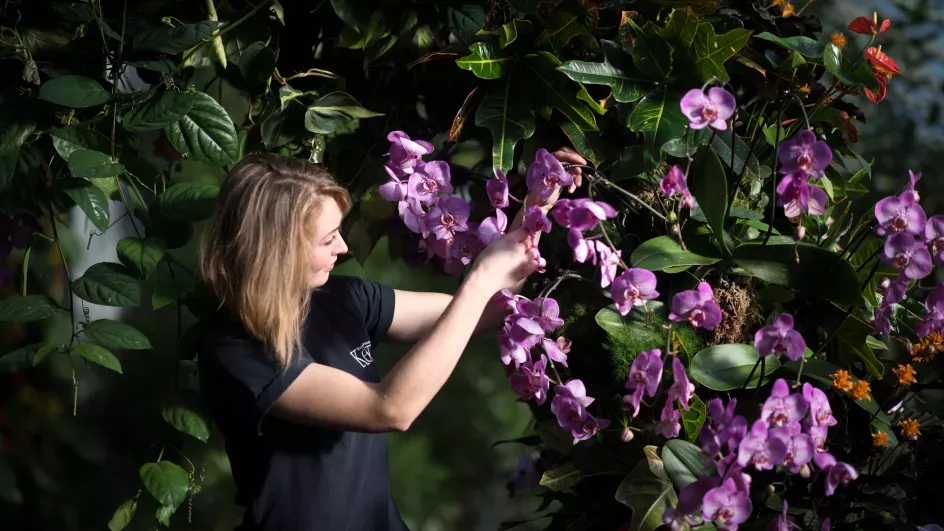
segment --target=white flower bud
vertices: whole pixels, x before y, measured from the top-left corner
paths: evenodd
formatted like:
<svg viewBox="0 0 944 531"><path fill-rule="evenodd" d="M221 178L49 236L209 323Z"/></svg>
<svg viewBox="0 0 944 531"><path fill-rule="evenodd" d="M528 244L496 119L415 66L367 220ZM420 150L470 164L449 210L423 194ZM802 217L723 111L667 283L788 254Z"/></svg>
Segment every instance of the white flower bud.
<svg viewBox="0 0 944 531"><path fill-rule="evenodd" d="M633 440L634 436L633 432L628 427L624 427L620 435L621 440L625 443L627 443Z"/></svg>

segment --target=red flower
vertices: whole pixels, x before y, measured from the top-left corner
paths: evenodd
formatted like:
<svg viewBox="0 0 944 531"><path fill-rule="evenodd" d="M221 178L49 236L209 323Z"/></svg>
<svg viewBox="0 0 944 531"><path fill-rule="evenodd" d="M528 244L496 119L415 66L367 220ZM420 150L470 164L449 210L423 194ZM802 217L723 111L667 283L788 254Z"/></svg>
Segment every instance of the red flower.
<svg viewBox="0 0 944 531"><path fill-rule="evenodd" d="M877 13L873 13L873 17L870 19L866 17L859 17L850 22L848 29L853 32L866 35L876 35L890 29L891 25L891 21L889 19L885 19L879 27L877 20Z"/></svg>
<svg viewBox="0 0 944 531"><path fill-rule="evenodd" d="M889 80L893 75L901 73L899 68L895 61L881 51L881 48L871 47L864 52L868 61L872 66L873 70L878 74L882 74Z"/></svg>
<svg viewBox="0 0 944 531"><path fill-rule="evenodd" d="M885 99L888 79L884 76L880 75L876 71L876 76L879 86L878 92L876 93L867 88L863 88L866 97L873 103L878 103Z"/></svg>
<svg viewBox="0 0 944 531"><path fill-rule="evenodd" d="M847 112L841 111L839 114L839 121L842 128L852 143L858 143L858 133L857 128L853 125Z"/></svg>

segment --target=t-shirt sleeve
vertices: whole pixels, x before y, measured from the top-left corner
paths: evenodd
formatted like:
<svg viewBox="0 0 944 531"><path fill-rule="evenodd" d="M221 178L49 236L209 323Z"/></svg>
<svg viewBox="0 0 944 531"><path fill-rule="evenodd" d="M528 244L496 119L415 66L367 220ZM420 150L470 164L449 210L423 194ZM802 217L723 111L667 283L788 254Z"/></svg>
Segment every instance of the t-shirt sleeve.
<svg viewBox="0 0 944 531"><path fill-rule="evenodd" d="M279 365L274 355L266 351L261 343L248 335L223 333L222 337L208 337L204 342L199 356L201 387L213 415L220 422L226 422L239 431L252 431L259 434L263 433L263 422L274 404L305 368L312 363L311 358L303 353L296 353L291 362L284 368Z"/></svg>
<svg viewBox="0 0 944 531"><path fill-rule="evenodd" d="M348 294L357 312L362 315L367 328L369 337L373 344L383 340L392 322L395 304L395 294L393 288L387 285L353 276L343 278L348 290Z"/></svg>

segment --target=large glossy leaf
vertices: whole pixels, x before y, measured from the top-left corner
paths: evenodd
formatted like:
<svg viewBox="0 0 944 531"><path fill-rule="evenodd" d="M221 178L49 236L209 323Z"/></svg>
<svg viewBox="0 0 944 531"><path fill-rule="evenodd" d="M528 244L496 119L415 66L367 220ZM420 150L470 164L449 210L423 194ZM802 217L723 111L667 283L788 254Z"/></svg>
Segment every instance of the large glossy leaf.
<svg viewBox="0 0 944 531"><path fill-rule="evenodd" d="M108 200L100 189L85 179L72 178L63 180L57 184L65 194L69 196L82 210L99 230L104 232L108 227L110 218ZM81 151L76 153L81 153L90 151Z"/></svg>
<svg viewBox="0 0 944 531"><path fill-rule="evenodd" d="M135 307L139 305L141 296L139 281L130 275L130 271L122 265L113 263L103 262L95 264L88 268L83 276L73 282L73 290L75 295L89 302L108 306Z"/></svg>
<svg viewBox="0 0 944 531"><path fill-rule="evenodd" d="M108 523L108 527L109 531L121 531L130 524L135 515L137 507L137 500L133 498L126 501L120 506L116 510Z"/></svg>
<svg viewBox="0 0 944 531"><path fill-rule="evenodd" d="M802 36L786 37L780 37L767 32L763 32L755 35L755 38L771 41L776 43L790 50L797 52L802 55L809 58L816 59L822 58L826 47L825 45L811 38Z"/></svg>
<svg viewBox="0 0 944 531"><path fill-rule="evenodd" d="M799 263L796 262L793 244L783 244L763 246L757 243L745 243L734 250L734 261L750 274L765 281L822 297L843 304L860 306L864 303L859 290L858 278L851 265L832 252L812 245L803 244L796 246L796 253L799 257Z"/></svg>
<svg viewBox="0 0 944 531"><path fill-rule="evenodd" d="M697 440L700 431L707 417L707 411L705 403L696 395L691 398L688 410L680 410L682 426L689 442L693 442Z"/></svg>
<svg viewBox="0 0 944 531"><path fill-rule="evenodd" d="M38 99L73 108L83 108L96 106L106 103L110 98L110 93L103 88L96 80L87 77L76 75L65 75L48 80L40 87Z"/></svg>
<svg viewBox="0 0 944 531"><path fill-rule="evenodd" d="M568 463L558 467L544 472L540 480L539 484L553 491L562 491L576 484L582 479L584 472L573 463Z"/></svg>
<svg viewBox="0 0 944 531"><path fill-rule="evenodd" d="M187 114L177 122L164 128L165 133L177 151L199 161L222 166L234 163L239 155L239 143L233 122L223 107L213 97L201 92L195 92L193 104Z"/></svg>
<svg viewBox="0 0 944 531"><path fill-rule="evenodd" d="M652 25L651 30L652 34L660 36L662 38L675 44L675 48L684 50L689 48L692 44L697 31L698 23L698 18L690 6L673 9L664 28Z"/></svg>
<svg viewBox="0 0 944 531"><path fill-rule="evenodd" d="M20 157L20 148L35 128L35 124L31 122L14 122L6 127L0 135L0 194L13 185L18 162Z"/></svg>
<svg viewBox="0 0 944 531"><path fill-rule="evenodd" d="M141 280L147 280L165 254L167 245L159 238L148 238L126 237L119 240L116 248L118 257L121 262L135 273Z"/></svg>
<svg viewBox="0 0 944 531"><path fill-rule="evenodd" d="M753 346L742 344L725 344L707 348L701 351L692 359L689 370L691 378L710 389L717 391L725 391L742 387L759 359L759 353ZM772 374L780 367L779 359L773 355L768 355L765 361L764 382L769 382ZM758 366L746 388L756 388L760 379L761 371Z"/></svg>
<svg viewBox="0 0 944 531"><path fill-rule="evenodd" d="M618 159L618 153L614 147L610 145L603 139L603 135L598 131L584 131L568 120L564 119L560 122L561 129L570 140L573 147L593 165L597 167L605 167Z"/></svg>
<svg viewBox="0 0 944 531"><path fill-rule="evenodd" d="M183 468L169 461L163 460L156 463L147 463L140 468L139 474L148 492L159 502L163 505L175 508L180 506L186 498L189 485L189 476Z"/></svg>
<svg viewBox="0 0 944 531"><path fill-rule="evenodd" d="M189 392L178 397L175 402L163 408L162 413L163 419L180 432L190 435L204 442L208 440L210 433L209 424L199 406L199 398Z"/></svg>
<svg viewBox="0 0 944 531"><path fill-rule="evenodd" d="M178 221L196 221L206 219L212 214L216 199L220 189L217 185L211 183L198 181L175 183L159 196L161 212L170 219Z"/></svg>
<svg viewBox="0 0 944 531"><path fill-rule="evenodd" d="M716 35L714 28L709 22L701 22L693 42L693 55L696 72L706 81L716 77L722 81L729 81L730 78L723 64L745 46L751 34L751 30L741 29L734 29L721 35Z"/></svg>
<svg viewBox="0 0 944 531"><path fill-rule="evenodd" d="M210 21L202 21L196 23L179 25L173 28L166 25L150 25L136 32L133 41L133 47L139 50L151 50L173 55L179 54L195 46L211 34L219 26L218 22Z"/></svg>
<svg viewBox="0 0 944 531"><path fill-rule="evenodd" d="M307 110L304 123L307 130L314 133L325 134L331 133L347 126L355 119L368 118L380 116L383 114L370 111L363 107L351 96L343 92L332 92L316 100Z"/></svg>
<svg viewBox="0 0 944 531"><path fill-rule="evenodd" d="M637 31L637 39L632 52L633 63L639 71L656 80L661 80L668 77L672 69L672 56L673 48L666 40L661 37L649 35L641 31Z"/></svg>
<svg viewBox="0 0 944 531"><path fill-rule="evenodd" d="M856 83L849 78L843 70L842 65L843 60L842 51L839 47L834 44L830 43L825 48L823 59L826 70L834 76L838 80L848 85L855 85Z"/></svg>
<svg viewBox="0 0 944 531"><path fill-rule="evenodd" d="M649 88L651 81L647 79L634 66L630 57L616 42L605 40L600 40L605 62L600 63L571 60L566 62L558 69L571 79L577 82L610 86L615 100L623 103L636 101L642 97Z"/></svg>
<svg viewBox="0 0 944 531"><path fill-rule="evenodd" d="M105 347L136 350L152 348L147 336L131 325L110 319L100 319L87 324L82 331L89 338Z"/></svg>
<svg viewBox="0 0 944 531"><path fill-rule="evenodd" d="M275 52L264 42L258 41L251 44L243 51L238 60L237 65L246 84L250 87L255 87L264 88L271 78L274 70L276 61Z"/></svg>
<svg viewBox="0 0 944 531"><path fill-rule="evenodd" d="M720 245L725 245L723 236L725 216L727 205L727 181L724 169L716 153L712 150L702 150L696 157L694 168L694 175L688 176L691 183L691 192L704 213L707 221Z"/></svg>
<svg viewBox="0 0 944 531"><path fill-rule="evenodd" d="M115 162L106 154L99 151L87 149L80 149L72 152L68 158L68 164L71 172L74 177L82 179L98 179L117 176L124 172L124 166L119 162Z"/></svg>
<svg viewBox="0 0 944 531"><path fill-rule="evenodd" d="M85 359L89 361L119 373L122 373L121 365L117 357L109 351L101 346L90 343L80 343L73 346L73 351Z"/></svg>
<svg viewBox="0 0 944 531"><path fill-rule="evenodd" d="M738 136L733 131L729 126L728 130L716 132L711 141L711 146L725 165L732 169L735 174L741 175L748 180L752 181L760 178L761 174L760 164L755 153L751 153L748 145ZM732 134L734 148L733 167L732 164ZM744 168L745 160L747 161L747 169ZM781 141L785 139L781 136ZM757 145L755 143L755 152Z"/></svg>
<svg viewBox="0 0 944 531"><path fill-rule="evenodd" d="M564 9L557 9L551 11L542 21L542 30L538 35L534 45L540 49L549 49L556 57L562 57L564 47L575 37L580 35L591 36L590 31L579 16Z"/></svg>
<svg viewBox="0 0 944 531"><path fill-rule="evenodd" d="M504 83L493 84L486 94L475 115L475 124L491 131L493 140L492 155L492 167L507 172L512 168L514 160L514 148L519 140L530 138L535 128L534 116L530 104L522 99L521 84L511 82L518 75L516 71L511 73Z"/></svg>
<svg viewBox="0 0 944 531"><path fill-rule="evenodd" d="M154 97L125 114L122 118L122 125L127 131L136 132L157 130L173 124L188 114L195 100L194 92L180 92L173 90L167 90L159 97Z"/></svg>
<svg viewBox="0 0 944 531"><path fill-rule="evenodd" d="M548 104L558 109L574 123L584 130L597 130L596 120L592 111L578 99L577 95L579 88L571 83L567 76L557 70L562 64L556 57L546 52L524 56L523 62L530 70L534 76L535 82L532 91L542 94Z"/></svg>
<svg viewBox="0 0 944 531"><path fill-rule="evenodd" d="M705 466L701 456L701 448L691 443L678 439L669 439L663 447L661 456L666 472L676 488L680 490L687 485L694 482L700 477L704 475Z"/></svg>
<svg viewBox="0 0 944 531"><path fill-rule="evenodd" d="M52 299L44 295L33 294L22 297L11 297L6 299L0 300L0 322L29 322L44 319L54 315L59 308Z"/></svg>
<svg viewBox="0 0 944 531"><path fill-rule="evenodd" d="M633 251L630 260L633 266L654 271L659 271L674 267L697 265L709 265L718 262L720 258L703 256L681 248L675 239L669 236L659 236L643 243Z"/></svg>
<svg viewBox="0 0 944 531"><path fill-rule="evenodd" d="M109 138L99 132L80 126L69 126L55 129L50 135L55 149L64 160L68 161L71 154L76 151L81 150L94 150L100 152L104 152L109 150L110 142Z"/></svg>
<svg viewBox="0 0 944 531"><path fill-rule="evenodd" d="M629 119L629 126L632 131L643 133L647 147L653 155L658 158L659 152L665 143L674 139L681 138L684 134L688 121L681 112L678 95L670 92L666 89L657 89L650 92L637 103Z"/></svg>
<svg viewBox="0 0 944 531"><path fill-rule="evenodd" d="M501 53L500 51L494 44L486 42L477 42L469 46L470 54L455 61L461 69L472 71L478 77L482 79L496 79L501 77L506 74L511 65L512 57Z"/></svg>
<svg viewBox="0 0 944 531"><path fill-rule="evenodd" d="M666 508L675 506L678 500L672 482L659 478L652 473L646 462L640 462L619 486L615 495L616 500L632 508L632 518L628 531L653 531L663 525L662 518Z"/></svg>

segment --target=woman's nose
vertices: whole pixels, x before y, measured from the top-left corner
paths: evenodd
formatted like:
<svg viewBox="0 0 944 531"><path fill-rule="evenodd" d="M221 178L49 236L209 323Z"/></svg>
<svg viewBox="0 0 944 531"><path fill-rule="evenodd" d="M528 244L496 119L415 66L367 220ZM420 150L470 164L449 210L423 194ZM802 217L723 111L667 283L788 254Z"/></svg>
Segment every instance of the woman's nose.
<svg viewBox="0 0 944 531"><path fill-rule="evenodd" d="M348 251L348 247L344 238L339 236L338 241L339 241L338 245L338 249L337 249L335 254L340 255L346 254Z"/></svg>

